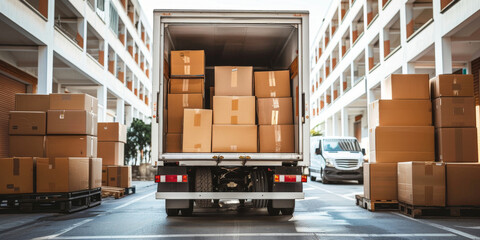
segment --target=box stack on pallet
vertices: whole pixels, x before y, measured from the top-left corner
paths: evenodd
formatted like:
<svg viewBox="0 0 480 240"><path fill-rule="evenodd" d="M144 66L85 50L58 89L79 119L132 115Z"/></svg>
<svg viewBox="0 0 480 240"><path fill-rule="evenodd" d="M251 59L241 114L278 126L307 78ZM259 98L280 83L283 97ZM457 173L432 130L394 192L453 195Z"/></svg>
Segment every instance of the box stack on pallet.
<svg viewBox="0 0 480 240"><path fill-rule="evenodd" d="M246 153L267 152L294 152L294 131L290 76L289 70L281 71L255 72L255 85L253 79L254 74L252 66L214 66L214 86L209 86L210 100L210 109L204 109L206 87L205 80L205 56L203 51L171 51L171 74L168 85L167 110L167 129L165 139L165 148L167 153L190 152L242 152ZM257 116L260 127L257 127Z"/></svg>
<svg viewBox="0 0 480 240"><path fill-rule="evenodd" d="M2 164L13 165L12 178L2 176L1 185L11 189L5 192L10 195L2 195L2 200L6 200L12 206L18 205L22 208L32 210L38 207L48 205L56 210L73 211L100 204L101 170L102 159L96 158L96 150L97 99L85 94L55 94L47 95L17 94L16 99L16 111L12 111L10 115L10 155L14 159L1 159ZM26 192L16 185L25 183L33 186ZM30 169L36 169L30 176ZM20 172L20 167L28 170ZM30 193L27 195L17 195L20 193ZM34 158L16 158L21 156ZM15 134L26 134L21 136Z"/></svg>
<svg viewBox="0 0 480 240"><path fill-rule="evenodd" d="M103 159L102 174L102 191L106 196L105 192L114 192L115 197L119 197L125 194L134 193L135 191L131 183L132 175L131 166L124 166L124 150L127 137L127 130L125 125L114 122L102 122L98 124L98 156ZM120 195L115 195L117 192L121 192Z"/></svg>
<svg viewBox="0 0 480 240"><path fill-rule="evenodd" d="M383 209L397 209L401 192L399 188L397 197L397 162L416 161L426 162L427 165L433 163L434 157L434 129L432 125L432 109L429 91L429 78L427 74L410 74L402 75L394 74L381 82L381 100L369 104L370 148L370 162L364 165L364 204L368 209L373 211Z"/></svg>

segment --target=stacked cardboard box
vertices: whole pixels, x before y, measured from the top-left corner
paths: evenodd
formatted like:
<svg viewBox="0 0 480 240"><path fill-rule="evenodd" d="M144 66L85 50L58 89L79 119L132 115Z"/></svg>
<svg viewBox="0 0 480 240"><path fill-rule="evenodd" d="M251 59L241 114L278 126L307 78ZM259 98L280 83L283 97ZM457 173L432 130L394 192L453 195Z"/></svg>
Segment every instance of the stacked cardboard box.
<svg viewBox="0 0 480 240"><path fill-rule="evenodd" d="M165 145L166 152L182 152L184 125L184 109L202 109L204 104L205 70L205 54L201 49L196 51L171 51L171 75L168 86L167 107L167 131ZM206 150L204 145L202 151Z"/></svg>
<svg viewBox="0 0 480 240"><path fill-rule="evenodd" d="M124 166L124 146L127 140L127 130L126 125L114 122L100 122L98 125L98 156L103 159L103 165L101 169L102 176L101 181L103 186L124 187L124 188L131 187L131 166ZM112 174L109 175L110 171Z"/></svg>
<svg viewBox="0 0 480 240"><path fill-rule="evenodd" d="M215 95L213 98L213 117L212 152L257 152L257 127L255 124L255 98L253 95L253 67L223 66L225 67L215 67Z"/></svg>
<svg viewBox="0 0 480 240"><path fill-rule="evenodd" d="M475 108L473 75L446 74L440 75L430 80L433 99L436 148L436 161L445 163L446 201L446 206L480 206L480 197L476 193L480 186L478 179L480 175L480 164L478 164L477 129L476 130Z"/></svg>
<svg viewBox="0 0 480 240"><path fill-rule="evenodd" d="M397 163L410 161L433 162L434 158L434 129L432 125L432 108L430 100L428 74L393 74L386 79L382 81L381 89L382 99L369 104L370 162L364 165L365 196L371 200L401 200L404 192L397 191L397 171L399 175L401 170L397 168ZM411 184L417 184L416 180Z"/></svg>
<svg viewBox="0 0 480 240"><path fill-rule="evenodd" d="M257 110L259 129L259 152L266 153L275 153L280 152L285 153L294 152L294 134L292 102L290 87L290 75L288 70L283 71L275 71L255 72L255 95L257 99Z"/></svg>

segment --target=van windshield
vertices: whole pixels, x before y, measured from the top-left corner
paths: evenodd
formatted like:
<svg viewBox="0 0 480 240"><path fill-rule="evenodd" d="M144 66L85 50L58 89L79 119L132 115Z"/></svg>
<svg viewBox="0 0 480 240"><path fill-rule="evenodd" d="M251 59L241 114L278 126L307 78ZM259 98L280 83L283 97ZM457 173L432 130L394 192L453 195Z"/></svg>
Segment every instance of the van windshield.
<svg viewBox="0 0 480 240"><path fill-rule="evenodd" d="M324 139L323 142L323 147L324 151L331 152L347 151L352 152L358 152L362 151L357 140L355 139Z"/></svg>

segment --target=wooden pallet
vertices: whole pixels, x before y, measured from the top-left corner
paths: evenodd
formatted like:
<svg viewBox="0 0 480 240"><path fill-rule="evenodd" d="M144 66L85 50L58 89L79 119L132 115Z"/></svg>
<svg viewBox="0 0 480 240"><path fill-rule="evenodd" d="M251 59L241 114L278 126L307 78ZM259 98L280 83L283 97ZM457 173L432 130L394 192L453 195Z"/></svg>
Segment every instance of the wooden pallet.
<svg viewBox="0 0 480 240"><path fill-rule="evenodd" d="M113 198L117 199L121 198L125 196L125 188L116 187L106 186L102 186L101 192L102 198L111 197L115 197Z"/></svg>
<svg viewBox="0 0 480 240"><path fill-rule="evenodd" d="M406 215L414 218L427 217L480 217L480 206L453 206L443 207L421 206L416 206L404 203L399 203L399 208L400 212Z"/></svg>
<svg viewBox="0 0 480 240"><path fill-rule="evenodd" d="M18 209L24 212L61 212L70 213L82 210L88 208L100 205L101 203L101 189L99 188L94 189L62 193L42 193L20 194L8 194L0 195L0 208L3 210L7 210Z"/></svg>
<svg viewBox="0 0 480 240"><path fill-rule="evenodd" d="M394 200L377 200L373 201L364 197L363 195L356 195L356 205L373 212L376 211L396 211L399 209L399 205L398 201Z"/></svg>

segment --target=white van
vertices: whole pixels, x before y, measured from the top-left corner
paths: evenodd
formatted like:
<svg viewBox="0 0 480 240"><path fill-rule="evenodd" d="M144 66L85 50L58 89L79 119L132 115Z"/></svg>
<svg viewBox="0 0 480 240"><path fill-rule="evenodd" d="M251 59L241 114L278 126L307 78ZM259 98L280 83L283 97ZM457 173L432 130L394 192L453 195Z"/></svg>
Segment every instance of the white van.
<svg viewBox="0 0 480 240"><path fill-rule="evenodd" d="M319 180L326 184L332 181L352 180L356 180L359 184L363 184L363 167L365 150L361 148L356 138L354 137L311 137L311 155L310 178L312 181Z"/></svg>

